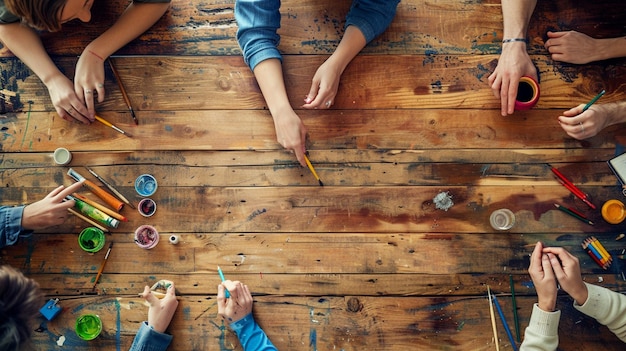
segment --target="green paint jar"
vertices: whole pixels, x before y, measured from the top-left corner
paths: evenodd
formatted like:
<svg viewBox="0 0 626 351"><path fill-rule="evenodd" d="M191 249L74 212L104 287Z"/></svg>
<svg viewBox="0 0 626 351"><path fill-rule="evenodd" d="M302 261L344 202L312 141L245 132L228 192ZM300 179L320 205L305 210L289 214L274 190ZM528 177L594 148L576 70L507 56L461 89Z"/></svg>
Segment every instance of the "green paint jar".
<svg viewBox="0 0 626 351"><path fill-rule="evenodd" d="M81 339L86 340L92 340L96 338L100 334L102 330L102 324L101 320L99 316L94 314L81 315L81 316L77 318L75 328L76 333Z"/></svg>
<svg viewBox="0 0 626 351"><path fill-rule="evenodd" d="M78 237L78 242L80 247L85 251L91 253L97 252L103 248L106 240L104 232L98 228L94 227L87 227L81 231Z"/></svg>

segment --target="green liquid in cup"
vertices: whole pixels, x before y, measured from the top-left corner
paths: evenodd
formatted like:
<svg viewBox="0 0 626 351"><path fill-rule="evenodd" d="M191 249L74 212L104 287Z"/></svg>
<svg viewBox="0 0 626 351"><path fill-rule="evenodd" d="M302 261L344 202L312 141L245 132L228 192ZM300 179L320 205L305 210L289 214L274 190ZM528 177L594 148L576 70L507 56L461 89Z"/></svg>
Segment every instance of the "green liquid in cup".
<svg viewBox="0 0 626 351"><path fill-rule="evenodd" d="M83 230L80 234L78 240L80 247L85 251L94 253L100 250L104 247L105 241L105 236L103 231L97 228L93 227L88 227Z"/></svg>
<svg viewBox="0 0 626 351"><path fill-rule="evenodd" d="M102 328L102 323L98 315L81 315L76 321L75 329L76 333L81 339L86 340L92 340L96 338L101 332Z"/></svg>

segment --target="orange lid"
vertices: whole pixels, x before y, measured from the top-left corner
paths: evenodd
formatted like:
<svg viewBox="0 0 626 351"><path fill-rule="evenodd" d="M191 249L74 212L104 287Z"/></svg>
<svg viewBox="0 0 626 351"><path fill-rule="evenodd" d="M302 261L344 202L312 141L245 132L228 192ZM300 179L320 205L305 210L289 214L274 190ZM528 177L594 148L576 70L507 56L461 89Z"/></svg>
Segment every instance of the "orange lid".
<svg viewBox="0 0 626 351"><path fill-rule="evenodd" d="M603 204L601 212L603 217L608 223L613 224L618 224L622 222L626 217L626 212L624 204L620 201L615 199L611 199Z"/></svg>

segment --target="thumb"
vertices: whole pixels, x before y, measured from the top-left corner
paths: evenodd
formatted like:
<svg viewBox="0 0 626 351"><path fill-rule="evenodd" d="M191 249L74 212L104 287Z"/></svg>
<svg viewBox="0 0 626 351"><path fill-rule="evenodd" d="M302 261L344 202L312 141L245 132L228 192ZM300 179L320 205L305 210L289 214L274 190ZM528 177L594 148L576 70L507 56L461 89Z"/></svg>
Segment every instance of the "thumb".
<svg viewBox="0 0 626 351"><path fill-rule="evenodd" d="M145 286L144 291L142 294L142 296L148 303L151 306L156 305L154 304L158 303L159 299L153 294L148 286Z"/></svg>
<svg viewBox="0 0 626 351"><path fill-rule="evenodd" d="M315 77L312 81L312 84L308 93L305 99L305 103L308 104L312 103L315 99L319 90L319 83L320 83Z"/></svg>
<svg viewBox="0 0 626 351"><path fill-rule="evenodd" d="M560 37L565 33L563 32L556 32L548 31L547 34L548 37L551 38L556 38Z"/></svg>

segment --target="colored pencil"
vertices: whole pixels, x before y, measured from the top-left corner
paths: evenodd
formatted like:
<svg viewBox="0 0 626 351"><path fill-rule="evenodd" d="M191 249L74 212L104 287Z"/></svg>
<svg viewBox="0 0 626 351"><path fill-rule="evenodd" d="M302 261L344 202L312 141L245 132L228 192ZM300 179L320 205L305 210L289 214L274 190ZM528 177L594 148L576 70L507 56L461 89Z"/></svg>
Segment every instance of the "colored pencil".
<svg viewBox="0 0 626 351"><path fill-rule="evenodd" d="M118 127L109 122L103 118L97 115L96 114L95 118L97 121L105 125L128 137L132 137L132 135L124 131Z"/></svg>
<svg viewBox="0 0 626 351"><path fill-rule="evenodd" d="M595 96L592 100L583 107L583 112L590 108L594 103L604 95L606 91L604 90L603 90Z"/></svg>
<svg viewBox="0 0 626 351"><path fill-rule="evenodd" d="M511 274L509 276L510 287L512 299L512 307L514 319L514 323L516 335L516 340L517 342L521 342L521 337L520 333L519 320L518 316L516 299L515 292L514 282Z"/></svg>
<svg viewBox="0 0 626 351"><path fill-rule="evenodd" d="M97 174L97 173L90 168L86 166L84 167L97 179L104 185L115 195L122 201L132 208L134 209L135 208L129 200L108 182Z"/></svg>
<svg viewBox="0 0 626 351"><path fill-rule="evenodd" d="M121 93L133 120L136 126L137 124L138 126L138 120L133 109L129 98L127 94L124 86L121 80L120 76L111 59L110 57L108 60L111 69L114 75L120 89Z"/></svg>
<svg viewBox="0 0 626 351"><path fill-rule="evenodd" d="M86 216L77 211L72 208L68 208L68 211L72 214L93 226L96 227L104 232L109 232L108 228L107 228L103 226Z"/></svg>
<svg viewBox="0 0 626 351"><path fill-rule="evenodd" d="M554 204L557 209L589 225L594 225L594 223L588 219L576 213L570 209L558 204Z"/></svg>
<svg viewBox="0 0 626 351"><path fill-rule="evenodd" d="M220 277L222 282L224 282L226 280L222 271L220 267L221 266L217 266L218 273ZM228 298L230 297L230 294L228 290L226 288L225 291L225 297Z"/></svg>
<svg viewBox="0 0 626 351"><path fill-rule="evenodd" d="M592 236L588 238L590 241L590 243L600 251L601 254L609 260L613 260L611 256L601 243L600 243L598 239L593 236Z"/></svg>
<svg viewBox="0 0 626 351"><path fill-rule="evenodd" d="M588 195L583 192L578 188L568 179L559 171L555 168L548 164L548 165L553 173L567 189L593 209L597 209L595 205L588 200Z"/></svg>
<svg viewBox="0 0 626 351"><path fill-rule="evenodd" d="M113 245L113 242L110 242L109 246L102 263L98 272L96 276L95 281L93 286L92 291L95 290L99 280L100 276L101 276L107 261Z"/></svg>
<svg viewBox="0 0 626 351"><path fill-rule="evenodd" d="M585 250L592 259L597 264L602 268L606 270L610 266L610 262L606 260L603 260L602 256L594 247L589 244L587 240L586 240L581 244L583 249Z"/></svg>
<svg viewBox="0 0 626 351"><path fill-rule="evenodd" d="M494 303L496 307L496 309L501 319L506 333L508 337L512 347L514 351L518 351L517 345L514 340L510 329L507 322L500 305L497 299L496 295L492 295L492 298Z"/></svg>
<svg viewBox="0 0 626 351"><path fill-rule="evenodd" d="M499 351L499 342L497 333L497 329L494 312L492 301L491 302L492 297L489 286L486 287L488 287L488 291L489 305L491 321L493 332L494 341L496 346L496 351Z"/></svg>
<svg viewBox="0 0 626 351"><path fill-rule="evenodd" d="M323 182L320 179L320 178L316 172L306 154L304 155L305 161L306 163L311 172L318 181L318 182L320 186L324 186Z"/></svg>

